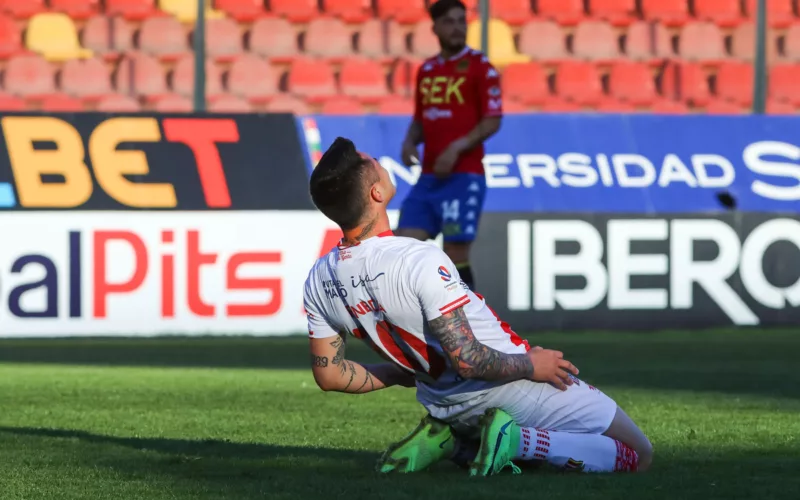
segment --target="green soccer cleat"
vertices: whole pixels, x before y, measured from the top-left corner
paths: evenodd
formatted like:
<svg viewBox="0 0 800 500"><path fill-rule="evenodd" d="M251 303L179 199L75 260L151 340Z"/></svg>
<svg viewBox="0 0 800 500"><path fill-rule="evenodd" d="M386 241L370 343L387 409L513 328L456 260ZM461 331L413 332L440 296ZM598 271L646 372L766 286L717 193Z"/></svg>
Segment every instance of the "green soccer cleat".
<svg viewBox="0 0 800 500"><path fill-rule="evenodd" d="M377 462L376 470L381 473L397 472L402 473L417 472L425 469L437 462L450 458L453 454L455 447L455 439L448 424L427 415L413 431L402 440L391 445Z"/></svg>
<svg viewBox="0 0 800 500"><path fill-rule="evenodd" d="M480 419L481 431L481 444L474 462L470 466L469 472L470 476L486 476L498 474L505 468L510 466L514 474L520 474L521 470L510 460L516 455L521 433L520 428L509 415L500 409L493 408L486 411Z"/></svg>

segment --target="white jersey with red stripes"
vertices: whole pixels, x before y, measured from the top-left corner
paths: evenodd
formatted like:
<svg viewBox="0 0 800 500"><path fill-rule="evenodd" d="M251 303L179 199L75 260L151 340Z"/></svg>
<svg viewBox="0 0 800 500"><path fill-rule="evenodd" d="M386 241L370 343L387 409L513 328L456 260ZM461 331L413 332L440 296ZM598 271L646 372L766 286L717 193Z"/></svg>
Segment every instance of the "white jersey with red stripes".
<svg viewBox="0 0 800 500"><path fill-rule="evenodd" d="M464 311L474 335L481 343L504 353L525 353L529 348L528 343L516 335L507 324L501 321L481 296L471 291L461 280L454 264L444 252L433 244L394 235L389 231L350 247L338 246L317 261L311 270L304 287L304 300L310 337L315 339L349 334L364 341L383 357L416 374L418 396L429 402L452 404L462 402L499 384L473 380L462 380L451 366L438 341L432 337L428 322L461 307Z"/></svg>

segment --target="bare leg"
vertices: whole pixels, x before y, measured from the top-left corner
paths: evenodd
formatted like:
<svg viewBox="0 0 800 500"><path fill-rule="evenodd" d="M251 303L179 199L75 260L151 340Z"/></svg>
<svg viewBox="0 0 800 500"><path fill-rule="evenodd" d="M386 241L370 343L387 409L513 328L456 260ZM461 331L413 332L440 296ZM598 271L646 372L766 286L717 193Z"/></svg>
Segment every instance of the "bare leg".
<svg viewBox="0 0 800 500"><path fill-rule="evenodd" d="M652 462L653 456L653 449L652 445L646 436L622 409L617 406L617 412L611 424L604 434L604 435L626 444L637 453L639 461L639 471L646 471Z"/></svg>

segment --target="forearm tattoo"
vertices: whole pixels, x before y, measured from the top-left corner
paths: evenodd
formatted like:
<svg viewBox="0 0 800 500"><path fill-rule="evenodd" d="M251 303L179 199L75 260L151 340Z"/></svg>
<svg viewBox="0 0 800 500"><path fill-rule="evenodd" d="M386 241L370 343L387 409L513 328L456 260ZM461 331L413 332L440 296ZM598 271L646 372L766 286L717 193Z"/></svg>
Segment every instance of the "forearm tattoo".
<svg viewBox="0 0 800 500"><path fill-rule="evenodd" d="M345 341L340 335L331 342L331 346L336 348L336 353L330 363L339 367L341 378L347 378L347 382L340 392L360 393L375 390L375 386L373 376L368 370L364 369L365 379L358 385L353 384L359 384L356 377L359 366L353 362L344 359L345 351ZM326 359L326 367L327 365L327 357Z"/></svg>
<svg viewBox="0 0 800 500"><path fill-rule="evenodd" d="M441 344L445 352L449 354L451 361L457 364L454 367L462 377L496 381L508 381L532 377L534 367L526 354L505 354L480 343L474 336L462 307L433 320L429 324L433 335Z"/></svg>

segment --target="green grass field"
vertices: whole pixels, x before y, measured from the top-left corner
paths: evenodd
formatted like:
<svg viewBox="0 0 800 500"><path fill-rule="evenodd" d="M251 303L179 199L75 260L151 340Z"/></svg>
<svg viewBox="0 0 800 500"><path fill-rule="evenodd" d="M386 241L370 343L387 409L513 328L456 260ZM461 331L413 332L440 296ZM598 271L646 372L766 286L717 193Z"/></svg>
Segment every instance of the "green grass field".
<svg viewBox="0 0 800 500"><path fill-rule="evenodd" d="M531 337L533 343L562 349L581 370L581 377L606 391L638 422L652 440L656 453L652 471L638 475L567 475L545 471L472 480L448 462L418 475L378 477L372 467L382 448L414 427L423 413L411 389L394 388L363 396L319 392L307 367L305 338L256 339L250 338L0 341L0 499L317 499L337 497L375 499L463 498L676 499L798 499L800 482L800 332L763 330L642 334L550 334ZM365 349L352 341L348 353L357 360L372 359Z"/></svg>

